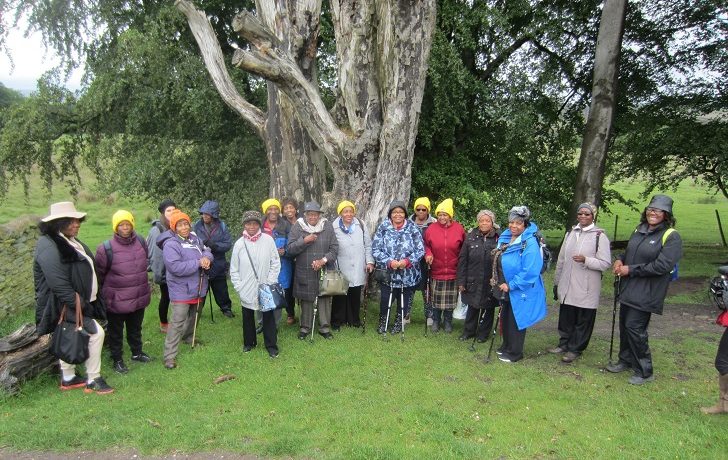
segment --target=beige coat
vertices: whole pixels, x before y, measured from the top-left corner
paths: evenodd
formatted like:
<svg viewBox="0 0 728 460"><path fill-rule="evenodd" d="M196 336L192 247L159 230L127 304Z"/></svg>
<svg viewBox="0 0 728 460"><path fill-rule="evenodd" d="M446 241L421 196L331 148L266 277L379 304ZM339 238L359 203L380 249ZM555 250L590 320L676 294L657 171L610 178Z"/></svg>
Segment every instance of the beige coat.
<svg viewBox="0 0 728 460"><path fill-rule="evenodd" d="M611 266L611 258L610 243L603 230L593 225L583 230L577 225L566 236L559 254L554 277L554 285L558 286L558 299L560 303L577 307L591 309L596 309L599 303L602 278L601 274ZM587 258L583 263L574 261L572 257L576 255L582 255ZM596 241L599 237L599 246L597 252Z"/></svg>

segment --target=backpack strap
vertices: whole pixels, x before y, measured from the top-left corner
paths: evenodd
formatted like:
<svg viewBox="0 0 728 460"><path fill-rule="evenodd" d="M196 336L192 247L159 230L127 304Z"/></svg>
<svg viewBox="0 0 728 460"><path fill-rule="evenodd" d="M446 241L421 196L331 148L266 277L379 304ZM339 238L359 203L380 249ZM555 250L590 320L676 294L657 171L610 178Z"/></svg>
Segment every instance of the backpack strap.
<svg viewBox="0 0 728 460"><path fill-rule="evenodd" d="M136 234L137 240L138 240L140 244L143 248L147 257L148 257L149 253L148 247L144 238L142 238L137 232Z"/></svg>
<svg viewBox="0 0 728 460"><path fill-rule="evenodd" d="M597 230L596 234L595 249L595 257L598 252L601 234L604 232L601 230Z"/></svg>
<svg viewBox="0 0 728 460"><path fill-rule="evenodd" d="M105 251L107 263L106 270L107 268L107 272L109 271L112 265L113 257L113 251L110 240L106 240L103 242L103 246Z"/></svg>
<svg viewBox="0 0 728 460"><path fill-rule="evenodd" d="M663 233L662 240L662 245L664 246L665 243L670 234L674 232L675 230L673 227L669 228Z"/></svg>

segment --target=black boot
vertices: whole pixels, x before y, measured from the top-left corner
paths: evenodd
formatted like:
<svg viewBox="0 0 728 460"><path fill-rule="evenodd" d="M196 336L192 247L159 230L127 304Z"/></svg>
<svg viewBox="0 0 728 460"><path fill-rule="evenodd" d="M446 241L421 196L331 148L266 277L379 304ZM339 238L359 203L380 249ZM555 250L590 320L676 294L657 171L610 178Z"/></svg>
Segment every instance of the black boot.
<svg viewBox="0 0 728 460"><path fill-rule="evenodd" d="M382 334L386 333L386 324L387 316L385 315L381 315L380 313L379 320L379 324L377 332L380 334Z"/></svg>
<svg viewBox="0 0 728 460"><path fill-rule="evenodd" d="M453 329L452 325L453 315L453 311L451 310L447 310L443 312L444 320L444 329L445 333L452 333Z"/></svg>

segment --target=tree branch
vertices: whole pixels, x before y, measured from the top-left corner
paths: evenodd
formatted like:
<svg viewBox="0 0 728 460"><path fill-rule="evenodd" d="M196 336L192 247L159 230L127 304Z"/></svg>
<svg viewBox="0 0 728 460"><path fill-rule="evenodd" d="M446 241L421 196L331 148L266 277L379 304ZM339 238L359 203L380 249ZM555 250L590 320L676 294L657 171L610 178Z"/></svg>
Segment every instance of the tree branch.
<svg viewBox="0 0 728 460"><path fill-rule="evenodd" d="M346 140L346 136L337 126L325 106L317 87L305 77L292 56L278 44L278 40L257 17L248 11L243 11L233 19L233 29L243 38L249 41L252 46L251 51L237 50L233 58L233 65L275 83L278 87L295 105L301 122L316 145L325 152L331 162L341 162L340 151Z"/></svg>
<svg viewBox="0 0 728 460"><path fill-rule="evenodd" d="M266 114L242 97L235 86L227 70L222 51L213 29L205 13L199 10L188 0L176 0L175 4L178 10L185 14L190 28L200 49L203 60L217 90L226 104L236 112L255 129L259 136L264 136Z"/></svg>
<svg viewBox="0 0 728 460"><path fill-rule="evenodd" d="M511 45L506 48L491 61L487 64L486 68L479 72L478 73L478 77L483 81L487 81L509 57L515 53L522 45L531 39L530 35L526 34L517 38Z"/></svg>

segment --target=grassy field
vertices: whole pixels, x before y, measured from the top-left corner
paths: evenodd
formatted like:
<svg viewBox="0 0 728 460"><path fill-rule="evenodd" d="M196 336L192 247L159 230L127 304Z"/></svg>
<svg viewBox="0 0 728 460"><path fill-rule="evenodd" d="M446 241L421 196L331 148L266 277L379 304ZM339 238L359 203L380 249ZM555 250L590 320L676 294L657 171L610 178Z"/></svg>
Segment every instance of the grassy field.
<svg viewBox="0 0 728 460"><path fill-rule="evenodd" d="M604 373L609 347L609 335L596 334L584 356L573 365L563 365L543 350L554 345L557 335L554 327L540 327L527 334L525 359L517 364L485 363L486 344L478 345L475 354L457 339L461 326L457 324L455 333L423 336L423 321L418 294L413 321L403 342L398 335L385 340L374 332L377 302L369 301L369 327L365 336L360 330L344 329L331 341L299 342L296 328L283 325L279 333L280 359L270 360L262 347L244 355L241 351L240 303L235 300L236 319L223 318L216 306L214 324L207 306L198 332L205 345L192 349L184 346L178 358L179 368L169 372L160 364L164 337L159 332L155 298L147 312L144 327L145 351L157 359L146 365L126 361L132 371L124 376L113 374L107 355L101 369L116 392L110 396L84 395L82 391L59 392L55 375L44 376L26 384L20 396L0 398L0 456L17 451L127 453L133 451L148 455L171 455L175 453L248 454L278 458L726 458L726 417L701 416L697 407L713 403L717 395L716 373L712 365L721 329L673 331L651 338L657 381L641 388L626 384L626 375ZM716 262L728 260L713 231L715 207L728 216L726 202L700 204L710 199L689 187L674 194L679 228L687 244L680 276L713 277ZM143 234L155 213L155 205L86 195L77 206L90 214L79 236L92 247L109 236L111 214L120 206L134 211ZM59 196L34 198L27 204L17 197L1 205L0 224L23 213L46 214L48 202L64 198ZM637 212L615 209L620 216L618 238L625 239L636 223ZM672 303L702 303L708 299L702 291L671 299ZM602 308L597 321L602 327L611 321L611 308ZM216 385L215 377L231 373L236 378ZM604 292L611 293L611 276L604 275ZM547 273L547 288L550 292L552 273ZM8 323L0 327L8 331L15 325ZM614 221L604 215L601 224Z"/></svg>

